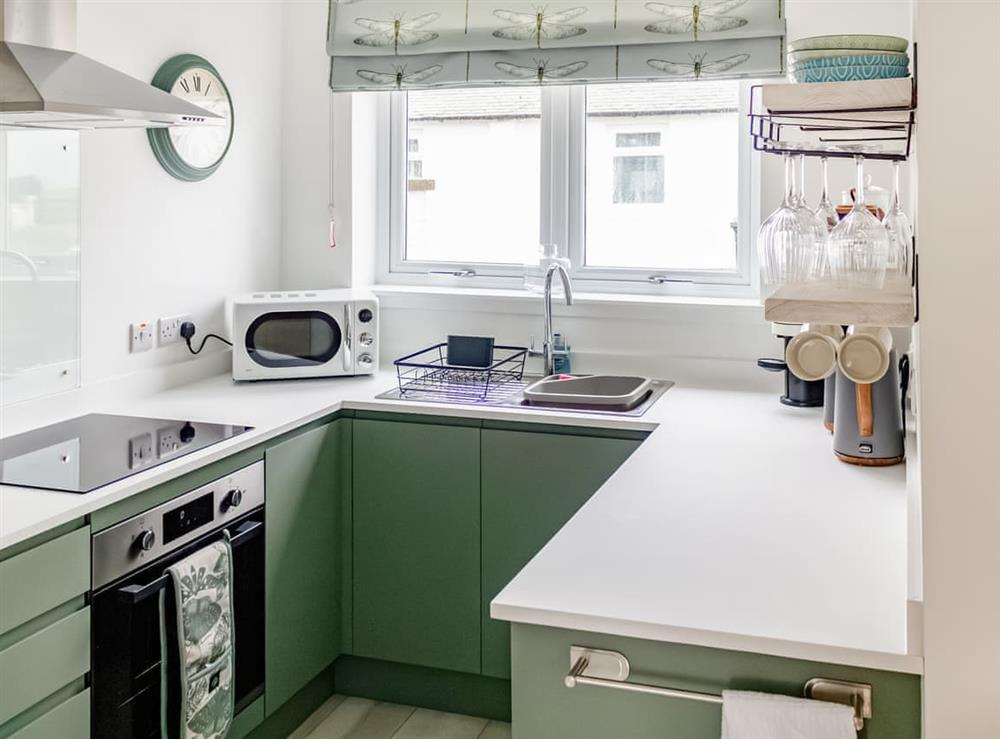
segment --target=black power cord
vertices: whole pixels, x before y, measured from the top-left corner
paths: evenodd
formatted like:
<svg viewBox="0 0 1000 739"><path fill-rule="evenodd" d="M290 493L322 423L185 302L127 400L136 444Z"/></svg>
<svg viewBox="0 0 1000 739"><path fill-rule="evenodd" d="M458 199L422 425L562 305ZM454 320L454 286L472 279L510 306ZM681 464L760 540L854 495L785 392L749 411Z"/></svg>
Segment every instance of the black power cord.
<svg viewBox="0 0 1000 739"><path fill-rule="evenodd" d="M192 347L192 338L196 332L196 328L193 322L187 321L181 324L180 330L180 334L185 340L188 348L191 353L197 355L203 350L208 339L213 338L230 346L233 346L232 342L219 335L212 333L206 334L202 340L197 350Z"/></svg>

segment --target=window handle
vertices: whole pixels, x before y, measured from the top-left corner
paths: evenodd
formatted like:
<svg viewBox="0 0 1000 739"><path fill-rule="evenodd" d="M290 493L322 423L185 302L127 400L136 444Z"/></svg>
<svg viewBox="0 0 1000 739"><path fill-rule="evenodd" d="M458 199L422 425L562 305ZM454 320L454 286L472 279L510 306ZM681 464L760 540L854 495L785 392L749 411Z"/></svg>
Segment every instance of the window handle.
<svg viewBox="0 0 1000 739"><path fill-rule="evenodd" d="M432 270L427 274L449 276L463 278L471 278L477 276L477 272L472 269L459 269L457 270Z"/></svg>
<svg viewBox="0 0 1000 739"><path fill-rule="evenodd" d="M661 285L673 283L692 283L692 280L684 279L671 278L664 275L656 274L649 276L647 279L650 284Z"/></svg>

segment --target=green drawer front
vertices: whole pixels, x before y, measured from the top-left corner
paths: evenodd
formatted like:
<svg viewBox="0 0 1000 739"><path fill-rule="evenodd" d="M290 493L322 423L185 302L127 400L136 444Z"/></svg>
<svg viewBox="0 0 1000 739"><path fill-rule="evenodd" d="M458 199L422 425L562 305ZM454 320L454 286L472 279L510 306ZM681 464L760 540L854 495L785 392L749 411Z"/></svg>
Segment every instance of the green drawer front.
<svg viewBox="0 0 1000 739"><path fill-rule="evenodd" d="M90 661L90 610L86 607L0 652L0 724L4 723L89 671Z"/></svg>
<svg viewBox="0 0 1000 739"><path fill-rule="evenodd" d="M86 592L90 587L90 528L84 527L15 556L0 562L0 635Z"/></svg>
<svg viewBox="0 0 1000 739"><path fill-rule="evenodd" d="M90 690L88 689L73 696L50 711L11 735L9 739L83 739L90 739Z"/></svg>

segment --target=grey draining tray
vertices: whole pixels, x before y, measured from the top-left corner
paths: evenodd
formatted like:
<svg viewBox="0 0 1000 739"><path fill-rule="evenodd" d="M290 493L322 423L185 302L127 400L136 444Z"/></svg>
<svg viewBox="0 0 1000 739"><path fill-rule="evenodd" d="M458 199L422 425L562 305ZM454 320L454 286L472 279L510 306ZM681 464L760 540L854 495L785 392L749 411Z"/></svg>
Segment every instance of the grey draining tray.
<svg viewBox="0 0 1000 739"><path fill-rule="evenodd" d="M620 412L628 411L636 407L649 395L653 381L648 377L605 375L587 375L562 378L556 375L535 382L523 391L523 398L528 404L562 407L568 405Z"/></svg>

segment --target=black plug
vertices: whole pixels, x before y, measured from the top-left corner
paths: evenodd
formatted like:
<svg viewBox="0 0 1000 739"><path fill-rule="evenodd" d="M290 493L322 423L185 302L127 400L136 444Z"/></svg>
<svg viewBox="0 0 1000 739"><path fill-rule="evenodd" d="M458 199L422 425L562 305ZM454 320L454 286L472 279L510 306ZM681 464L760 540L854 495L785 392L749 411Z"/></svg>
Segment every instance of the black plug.
<svg viewBox="0 0 1000 739"><path fill-rule="evenodd" d="M190 321L184 321L180 327L180 335L184 339L189 350L193 354L198 354L203 350L208 339L213 338L232 347L232 344L230 341L218 335L211 333L205 335L197 350L192 345L192 339L196 332L196 327L194 323Z"/></svg>

